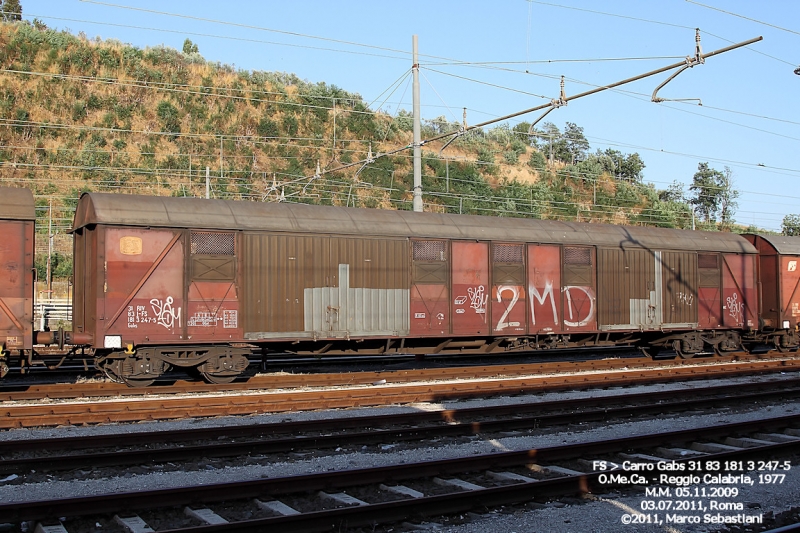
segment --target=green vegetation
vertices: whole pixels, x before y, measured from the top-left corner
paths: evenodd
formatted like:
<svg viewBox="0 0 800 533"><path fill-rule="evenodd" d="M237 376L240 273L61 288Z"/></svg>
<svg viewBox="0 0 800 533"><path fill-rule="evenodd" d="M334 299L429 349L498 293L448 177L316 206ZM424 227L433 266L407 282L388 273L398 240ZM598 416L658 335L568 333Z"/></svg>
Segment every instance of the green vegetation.
<svg viewBox="0 0 800 533"><path fill-rule="evenodd" d="M197 45L187 38L181 51L162 46L141 49L112 40L92 40L14 18L14 0L2 2L13 15L0 25L0 60L9 70L0 83L0 116L13 125L0 131L0 161L13 163L5 178L31 188L38 197L54 197L54 212L63 232L81 191L104 190L155 195L204 196L206 168L211 172L213 197L263 201L286 201L394 209L411 209L413 174L410 147L391 156L376 156L411 143L412 116L403 109L395 117L370 109L360 95L323 82L311 83L288 73L237 70L201 58ZM640 156L609 149L592 153L581 126L568 122L562 131L549 121L538 129L524 123L468 131L440 152L444 141L427 144L423 165L426 211L690 228L693 206L707 228L732 228L736 195L729 170L717 171L702 163L688 199L680 188L659 191L644 182L645 163ZM459 130L461 124L439 117L423 122L423 138ZM346 169L334 171L340 165L362 161ZM318 164L324 172L315 177Z"/></svg>

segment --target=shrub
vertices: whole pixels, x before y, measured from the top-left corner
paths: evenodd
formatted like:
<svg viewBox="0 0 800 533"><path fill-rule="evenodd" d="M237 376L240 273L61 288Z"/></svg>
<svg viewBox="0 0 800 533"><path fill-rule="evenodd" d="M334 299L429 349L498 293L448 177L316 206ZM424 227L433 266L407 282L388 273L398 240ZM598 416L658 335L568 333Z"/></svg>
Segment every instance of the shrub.
<svg viewBox="0 0 800 533"><path fill-rule="evenodd" d="M298 131L298 123L295 117L287 114L283 118L283 127L286 133L290 136L295 136Z"/></svg>
<svg viewBox="0 0 800 533"><path fill-rule="evenodd" d="M165 132L174 133L176 134L180 132L179 111L169 102L165 100L159 103L156 110L156 113L159 119L161 119L163 126Z"/></svg>
<svg viewBox="0 0 800 533"><path fill-rule="evenodd" d="M278 127L276 123L270 119L266 117L262 117L257 126L257 132L259 136L266 137L279 137L279 131Z"/></svg>

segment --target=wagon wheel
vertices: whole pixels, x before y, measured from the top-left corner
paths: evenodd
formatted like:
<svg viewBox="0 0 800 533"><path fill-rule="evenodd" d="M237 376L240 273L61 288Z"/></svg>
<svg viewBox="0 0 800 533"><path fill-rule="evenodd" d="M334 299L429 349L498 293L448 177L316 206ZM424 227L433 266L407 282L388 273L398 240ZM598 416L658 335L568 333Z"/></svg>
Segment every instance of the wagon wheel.
<svg viewBox="0 0 800 533"><path fill-rule="evenodd" d="M141 388L149 386L153 384L158 376L154 376L140 377L134 374L134 367L130 358L128 359L120 359L106 360L99 366L111 380L119 383L123 383L132 388Z"/></svg>
<svg viewBox="0 0 800 533"><path fill-rule="evenodd" d="M225 349L221 349L217 353L213 353L206 361L193 369L208 382L214 384L224 384L231 383L243 373L249 364L249 359L240 353L232 352Z"/></svg>
<svg viewBox="0 0 800 533"><path fill-rule="evenodd" d="M233 382L240 374L228 375L201 371L200 374L208 383L215 384L227 384Z"/></svg>
<svg viewBox="0 0 800 533"><path fill-rule="evenodd" d="M782 346L779 338L775 336L775 347L779 353L790 353L792 350L792 348L784 346Z"/></svg>
<svg viewBox="0 0 800 533"><path fill-rule="evenodd" d="M688 352L683 352L681 348L681 340L673 340L673 349L680 358L685 359L692 359L695 354Z"/></svg>

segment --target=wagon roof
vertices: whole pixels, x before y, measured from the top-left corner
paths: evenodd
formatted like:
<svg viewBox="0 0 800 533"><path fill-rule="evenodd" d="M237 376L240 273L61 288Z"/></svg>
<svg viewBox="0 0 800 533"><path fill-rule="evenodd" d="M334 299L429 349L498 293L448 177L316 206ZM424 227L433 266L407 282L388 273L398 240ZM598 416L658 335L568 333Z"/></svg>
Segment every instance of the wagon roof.
<svg viewBox="0 0 800 533"><path fill-rule="evenodd" d="M448 214L296 204L127 195L100 193L85 193L80 198L73 226L73 231L92 224L131 226L208 229L396 237L482 240L517 242L557 243L611 247L755 253L755 249L748 241L736 234L559 221Z"/></svg>
<svg viewBox="0 0 800 533"><path fill-rule="evenodd" d="M0 219L13 220L35 220L35 204L33 195L29 189L23 188L12 188L0 187Z"/></svg>
<svg viewBox="0 0 800 533"><path fill-rule="evenodd" d="M759 237L770 244L775 249L778 254L785 255L800 255L800 237L765 234L755 234Z"/></svg>

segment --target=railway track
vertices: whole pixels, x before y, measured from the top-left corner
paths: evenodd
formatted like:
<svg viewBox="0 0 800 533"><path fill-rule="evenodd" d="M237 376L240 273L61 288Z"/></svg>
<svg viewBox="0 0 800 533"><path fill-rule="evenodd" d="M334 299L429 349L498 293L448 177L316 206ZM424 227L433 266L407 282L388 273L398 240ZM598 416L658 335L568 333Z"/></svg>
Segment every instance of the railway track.
<svg viewBox="0 0 800 533"><path fill-rule="evenodd" d="M726 473L724 465L742 465L739 474L771 484L788 457L796 457L800 440L800 414L725 424L704 425L678 431L645 433L627 437L447 459L225 483L37 501L0 503L0 521L16 523L26 520L51 521L63 516L66 530L82 531L82 525L112 520L113 515L130 520L136 511L158 520L158 531L325 531L402 521L413 517L427 517L562 496L608 491L616 487L627 491L655 486L671 488L684 486L682 478L674 473L680 468L699 479ZM621 465L626 461L653 465L653 470L612 470L609 464ZM768 471L755 466L771 458L777 467ZM704 496L691 497L701 507L709 503ZM670 465L666 471L656 464ZM193 517L187 525L187 514Z"/></svg>
<svg viewBox="0 0 800 533"><path fill-rule="evenodd" d="M179 463L200 458L232 457L253 454L280 454L307 449L350 448L366 444L406 442L523 430L541 430L552 427L595 422L611 423L642 415L656 415L723 406L729 408L800 397L800 376L789 379L699 387L692 390L692 399L686 399L686 391L682 389L619 394L568 400L523 402L507 405L396 414L330 418L317 420L129 433L122 435L87 435L79 437L45 438L0 441L0 474L86 469L151 464Z"/></svg>
<svg viewBox="0 0 800 533"><path fill-rule="evenodd" d="M557 362L518 364L506 364L365 372L280 374L260 375L228 384L210 384L193 381L157 381L153 386L146 388L131 388L126 385L109 381L89 381L73 383L39 384L12 383L0 384L0 402L20 400L95 398L100 397L140 397L232 391L268 390L333 386L368 385L385 380L392 383L406 383L423 381L461 379L476 379L505 376L547 374L629 369L688 367L736 362L753 362L777 360L791 360L784 354L774 352L760 355L731 355L708 359L678 360L654 360L648 357L602 359L577 362Z"/></svg>
<svg viewBox="0 0 800 533"><path fill-rule="evenodd" d="M0 428L31 427L177 419L184 418L357 407L437 401L478 396L482 397L583 388L633 385L637 384L718 377L730 377L745 374L793 371L800 368L800 359L769 359L757 361L667 366L655 365L633 370L618 370L512 378L474 378L481 373L466 369L473 380L443 381L413 385L403 383L411 377L402 374L397 384L384 379L365 385L307 391L232 392L228 394L207 394L184 397L153 398L148 396L102 399L84 398L73 400L41 403L5 402L0 406Z"/></svg>

